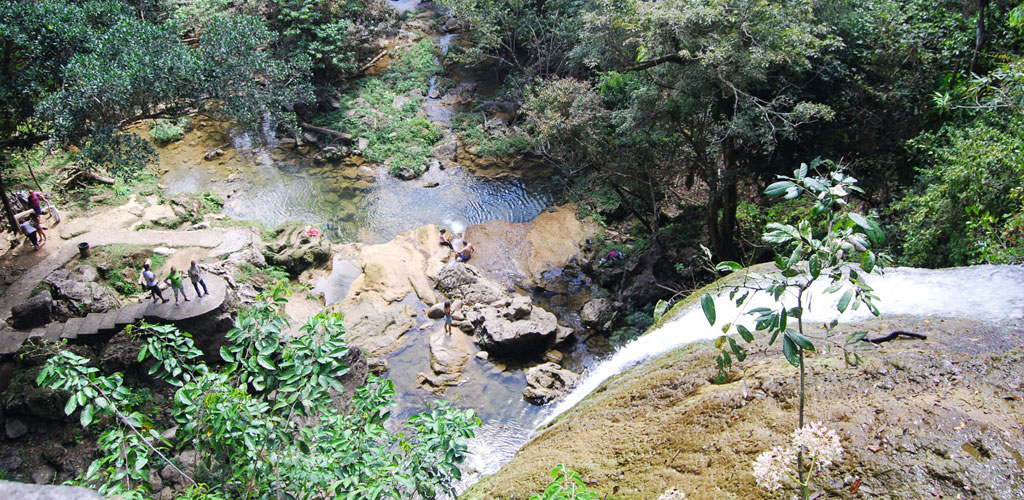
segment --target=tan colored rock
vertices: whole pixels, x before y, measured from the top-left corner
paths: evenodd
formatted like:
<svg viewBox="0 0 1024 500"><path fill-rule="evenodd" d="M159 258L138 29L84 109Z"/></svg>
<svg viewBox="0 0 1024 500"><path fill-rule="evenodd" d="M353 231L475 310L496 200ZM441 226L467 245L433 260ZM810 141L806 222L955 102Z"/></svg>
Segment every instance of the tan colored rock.
<svg viewBox="0 0 1024 500"><path fill-rule="evenodd" d="M440 328L431 334L429 340L431 369L438 374L461 374L468 360L476 354L477 349L473 344L473 338L456 329L449 335Z"/></svg>

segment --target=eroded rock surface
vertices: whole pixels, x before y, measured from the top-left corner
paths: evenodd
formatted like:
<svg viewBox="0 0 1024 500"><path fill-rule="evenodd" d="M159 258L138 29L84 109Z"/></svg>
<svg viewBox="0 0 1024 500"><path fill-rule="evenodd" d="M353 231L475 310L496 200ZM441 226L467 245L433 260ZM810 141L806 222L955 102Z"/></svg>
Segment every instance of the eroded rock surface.
<svg viewBox="0 0 1024 500"><path fill-rule="evenodd" d="M561 396L575 385L579 378L578 374L563 368L553 362L548 362L528 369L526 376L528 385L523 393L524 399L533 404L538 405L545 404Z"/></svg>

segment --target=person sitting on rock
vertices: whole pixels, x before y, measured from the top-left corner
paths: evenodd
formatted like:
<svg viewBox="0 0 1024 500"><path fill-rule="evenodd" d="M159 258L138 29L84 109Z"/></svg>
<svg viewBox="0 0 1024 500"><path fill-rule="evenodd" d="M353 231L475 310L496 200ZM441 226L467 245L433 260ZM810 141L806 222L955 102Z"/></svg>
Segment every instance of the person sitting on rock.
<svg viewBox="0 0 1024 500"><path fill-rule="evenodd" d="M619 262L623 259L623 255L620 251L612 249L599 261L599 267L608 264L613 264Z"/></svg>
<svg viewBox="0 0 1024 500"><path fill-rule="evenodd" d="M446 246L452 251L454 251L454 247L449 239L446 228L441 228L439 234L439 244L442 246Z"/></svg>
<svg viewBox="0 0 1024 500"><path fill-rule="evenodd" d="M143 271L142 275L146 289L147 289L151 292L154 303L156 303L158 299L163 301L164 304L170 300L165 298L164 298L160 289L158 279L154 272L151 269L151 264L147 261L143 267Z"/></svg>
<svg viewBox="0 0 1024 500"><path fill-rule="evenodd" d="M172 288L175 298L175 306L179 305L179 291L185 302L191 301L187 296L184 289L182 275L176 268L172 266L169 274L165 281Z"/></svg>
<svg viewBox="0 0 1024 500"><path fill-rule="evenodd" d="M468 261L471 257L474 250L473 246L469 243L463 240L463 247L457 254L456 252L455 260L464 262Z"/></svg>
<svg viewBox="0 0 1024 500"><path fill-rule="evenodd" d="M187 271L188 276L197 294L198 298L201 298L205 295L209 295L208 289L202 277L201 270L196 261L192 260L189 268ZM199 288L201 284L203 291L201 294Z"/></svg>

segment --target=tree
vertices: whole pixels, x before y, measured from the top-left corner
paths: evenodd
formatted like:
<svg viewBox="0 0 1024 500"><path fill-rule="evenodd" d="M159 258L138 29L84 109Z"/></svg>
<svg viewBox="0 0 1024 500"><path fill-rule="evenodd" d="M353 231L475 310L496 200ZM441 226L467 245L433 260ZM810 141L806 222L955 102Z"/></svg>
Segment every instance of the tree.
<svg viewBox="0 0 1024 500"><path fill-rule="evenodd" d="M864 306L875 316L879 315L873 290L864 278L889 263L887 257L873 250L884 241L884 234L877 222L851 209L847 197L860 190L856 180L835 167L819 173L816 167L829 165L817 160L808 165L803 163L791 177L783 176L765 189L765 194L792 199L802 198L812 205L810 216L795 224L769 223L763 235L764 241L778 246L775 261L776 273L764 274L743 271L740 264L728 261L718 264L717 269L724 272L744 272L740 282L729 287L728 300L734 302L738 311L737 316L722 327L723 335L717 339L719 379L726 379L734 355L741 362L747 357L747 351L731 333L735 332L748 344L756 340L748 327L739 322L742 316L753 317L755 330L764 332L768 337L766 344L771 346L781 339L783 355L788 362L799 369L799 400L797 430L803 429L805 424L805 351L816 351L816 346L809 329L805 329L804 315L811 307L811 287L820 280L828 281L827 294L843 292L835 306L839 313ZM796 480L805 500L809 498L809 472L804 463L806 448L798 446L794 457L798 472ZM704 294L700 304L710 325L714 326L718 320L714 296ZM837 345L845 352L864 338L866 332L854 332ZM751 308L759 294L767 295L770 302ZM839 453L829 451L822 456L829 462ZM770 452L765 458L776 457L789 454ZM819 344L834 341L830 336L819 340ZM859 362L859 354L852 353L853 363ZM828 331L837 325L833 320Z"/></svg>
<svg viewBox="0 0 1024 500"><path fill-rule="evenodd" d="M133 498L150 496L149 475L167 466L166 450L188 448L198 452L192 475L171 465L192 486L188 499L247 498L433 498L453 494L453 481L461 477L457 465L465 459L466 444L479 422L471 410L461 411L442 401L408 420L409 436L387 430L394 390L390 381L372 378L358 390L347 413L335 409L330 390L344 390L338 378L349 370L341 361L347 351L340 315L318 314L301 327L299 337L284 338L285 319L281 316L286 300L287 285L280 283L263 294L252 309L242 312L221 354L228 364L219 369L204 364L189 335L169 326L144 325L132 333L144 340L138 359L154 361L149 373L177 388L174 397L174 417L179 428L172 439L165 441L147 416L134 409L132 391L118 374L103 374L86 359L64 349L55 353L40 372L38 383L71 393L64 411L69 415L78 412L82 426L101 425L114 417L99 439L101 454L80 482L100 489L101 494Z"/></svg>
<svg viewBox="0 0 1024 500"><path fill-rule="evenodd" d="M820 21L812 3L801 1L764 2L752 0L730 0L711 3L695 0L648 2L632 0L598 0L584 13L579 45L572 54L595 71L638 75L641 90L652 98L625 103L618 116L634 126L630 139L651 129L644 149L657 157L649 160L676 167L685 177L701 179L709 192L705 220L713 250L722 258L734 257L733 238L736 223L737 183L768 158L780 141L794 138L800 125L832 117L831 109L808 98L803 89L815 76L815 68L828 62L831 52L841 44L828 26Z"/></svg>
<svg viewBox="0 0 1024 500"><path fill-rule="evenodd" d="M43 2L18 1L0 4L0 45L4 46L0 84L0 155L6 168L7 150L27 148L50 139L60 146L76 145L82 153L82 168L106 168L119 175L131 176L154 159L152 148L139 138L122 132L125 126L140 119L179 116L192 112L253 127L270 115L286 127L294 123L294 114L283 110L294 103L314 100L308 81L308 59L300 57L287 61L276 59L265 49L275 43L277 37L257 18L233 15L211 19L194 45L184 44L170 28L140 19L124 3L109 1L69 2L56 0Z"/></svg>

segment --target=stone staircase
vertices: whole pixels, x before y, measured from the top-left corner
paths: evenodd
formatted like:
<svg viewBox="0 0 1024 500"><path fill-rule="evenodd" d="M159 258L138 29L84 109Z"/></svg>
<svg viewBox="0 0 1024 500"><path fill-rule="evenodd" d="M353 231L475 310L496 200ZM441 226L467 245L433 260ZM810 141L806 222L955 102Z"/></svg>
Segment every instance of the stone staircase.
<svg viewBox="0 0 1024 500"><path fill-rule="evenodd" d="M104 341L121 329L142 319L155 321L174 322L202 315L220 307L225 299L227 286L225 280L218 276L208 274L205 279L209 289L209 295L199 299L193 293L191 302L184 302L179 306L175 306L172 299L170 303L154 303L147 298L138 303L131 303L121 308L102 313L91 313L84 317L72 318L64 322L54 322L28 331L11 329L1 322L0 333L0 356L15 354L24 342L30 339L38 339L49 342L59 342L64 339L73 344L85 344ZM164 290L165 298L171 291Z"/></svg>

